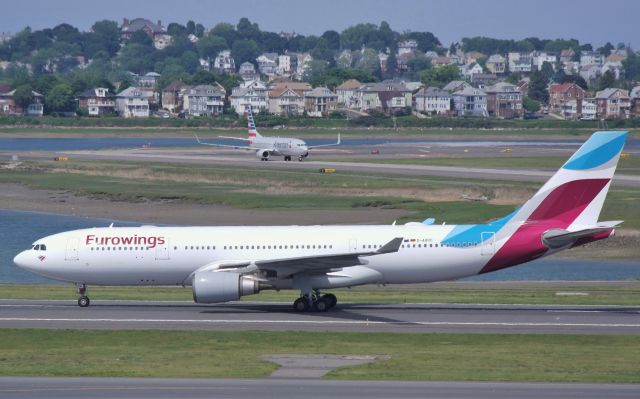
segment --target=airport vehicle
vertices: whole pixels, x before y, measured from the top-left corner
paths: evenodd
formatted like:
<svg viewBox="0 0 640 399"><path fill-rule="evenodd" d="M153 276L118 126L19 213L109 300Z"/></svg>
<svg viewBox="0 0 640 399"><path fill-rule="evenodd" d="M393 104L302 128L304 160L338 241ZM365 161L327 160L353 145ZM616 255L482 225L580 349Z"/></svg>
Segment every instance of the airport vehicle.
<svg viewBox="0 0 640 399"><path fill-rule="evenodd" d="M255 151L256 156L262 161L267 161L273 156L282 156L285 161L291 161L293 157L301 161L309 156L309 150L323 147L336 146L341 144L340 134L338 134L338 138L336 143L327 144L312 146L307 145L303 140L294 138L280 137L267 137L263 136L257 131L251 109L249 107L245 113L248 124L248 139L225 136L217 136L220 138L246 141L248 145L237 146L212 143L201 142L196 134L196 139L199 144L218 147L248 150Z"/></svg>
<svg viewBox="0 0 640 399"><path fill-rule="evenodd" d="M86 294L86 285L169 285L192 286L194 300L199 303L214 303L230 301L268 289L299 289L302 295L293 303L296 311L315 309L323 312L336 305L337 298L331 293L320 294L324 290L368 284L393 284L443 281L491 272L530 261L563 250L610 237L621 221L598 222L598 218L628 133L611 131L594 133L562 167L522 206L507 216L485 224L465 225L436 225L434 219L400 225L214 227L106 227L69 231L45 237L34 242L31 248L18 254L13 261L20 267L50 278L75 283L80 295L78 305L87 307L90 302Z"/></svg>

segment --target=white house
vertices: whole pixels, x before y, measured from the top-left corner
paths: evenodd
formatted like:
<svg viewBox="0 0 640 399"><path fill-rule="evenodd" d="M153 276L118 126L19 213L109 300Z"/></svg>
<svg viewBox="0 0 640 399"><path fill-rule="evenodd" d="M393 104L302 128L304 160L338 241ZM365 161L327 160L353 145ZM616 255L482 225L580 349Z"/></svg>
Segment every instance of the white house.
<svg viewBox="0 0 640 399"><path fill-rule="evenodd" d="M604 56L600 52L594 51L582 51L580 55L580 62L581 66L592 65L602 65L604 61Z"/></svg>
<svg viewBox="0 0 640 399"><path fill-rule="evenodd" d="M451 96L448 91L432 87L427 88L422 88L415 94L415 103L416 111L426 113L447 114L451 108Z"/></svg>
<svg viewBox="0 0 640 399"><path fill-rule="evenodd" d="M137 87L129 87L116 95L116 109L119 116L127 118L133 118L131 117L142 118L149 117L149 97L151 97L148 91L145 91Z"/></svg>
<svg viewBox="0 0 640 399"><path fill-rule="evenodd" d="M303 77L306 71L309 67L310 62L313 60L312 56L308 53L298 53L297 56L297 68L295 74L295 78L299 80L301 80Z"/></svg>
<svg viewBox="0 0 640 399"><path fill-rule="evenodd" d="M198 116L217 115L223 112L225 93L223 89L210 85L197 85L186 90L183 96L183 106L185 111L192 116Z"/></svg>
<svg viewBox="0 0 640 399"><path fill-rule="evenodd" d="M595 98L584 98L582 101L582 108L581 119L586 120L595 120L597 116L597 106Z"/></svg>
<svg viewBox="0 0 640 399"><path fill-rule="evenodd" d="M532 64L537 70L541 70L544 62L548 62L552 66L554 70L559 56L555 53L541 51L543 52L534 51L532 54Z"/></svg>
<svg viewBox="0 0 640 399"><path fill-rule="evenodd" d="M459 116L488 116L487 109L487 96L485 92L479 89L473 88L466 88L452 94L453 101L455 110Z"/></svg>
<svg viewBox="0 0 640 399"><path fill-rule="evenodd" d="M231 54L230 50L222 50L217 56L214 61L213 68L220 72L230 73L234 73L236 69L235 65L235 61Z"/></svg>
<svg viewBox="0 0 640 399"><path fill-rule="evenodd" d="M532 58L530 53L510 52L508 54L508 59L509 71L512 73L530 73L532 70Z"/></svg>
<svg viewBox="0 0 640 399"><path fill-rule="evenodd" d="M468 79L471 79L474 75L483 73L483 68L477 63L472 63L459 67L461 75Z"/></svg>
<svg viewBox="0 0 640 399"><path fill-rule="evenodd" d="M238 87L234 88L230 97L230 104L237 114L242 115L248 107L251 107L253 113L257 113L268 108L268 91L266 86L261 80L251 80L245 82Z"/></svg>
<svg viewBox="0 0 640 399"><path fill-rule="evenodd" d="M358 80L354 79L350 79L340 84L336 89L337 101L338 105L345 106L348 108L357 108L357 91L361 84Z"/></svg>

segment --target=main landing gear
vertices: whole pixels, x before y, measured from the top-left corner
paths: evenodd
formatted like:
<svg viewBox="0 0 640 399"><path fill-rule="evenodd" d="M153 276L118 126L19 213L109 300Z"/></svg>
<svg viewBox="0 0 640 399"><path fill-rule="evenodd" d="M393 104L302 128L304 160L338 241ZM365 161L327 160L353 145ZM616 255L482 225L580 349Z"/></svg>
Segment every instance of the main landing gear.
<svg viewBox="0 0 640 399"><path fill-rule="evenodd" d="M294 310L298 312L305 312L313 309L318 312L325 312L332 308L336 306L337 302L337 297L333 294L328 294L320 295L319 291L315 291L311 294L306 294L302 296L294 301L293 306Z"/></svg>
<svg viewBox="0 0 640 399"><path fill-rule="evenodd" d="M78 299L78 306L83 307L87 307L90 305L90 301L89 297L86 295L87 288L86 284L76 284L77 291L80 296Z"/></svg>
<svg viewBox="0 0 640 399"><path fill-rule="evenodd" d="M284 161L291 161L291 156L284 156Z"/></svg>

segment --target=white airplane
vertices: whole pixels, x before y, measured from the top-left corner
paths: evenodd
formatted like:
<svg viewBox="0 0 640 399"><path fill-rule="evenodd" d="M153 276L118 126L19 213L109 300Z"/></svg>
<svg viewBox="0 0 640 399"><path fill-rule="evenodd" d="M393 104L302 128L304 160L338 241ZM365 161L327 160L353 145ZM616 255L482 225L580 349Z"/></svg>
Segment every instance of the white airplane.
<svg viewBox="0 0 640 399"><path fill-rule="evenodd" d="M228 139L241 140L247 142L249 146L239 146L210 143L201 142L197 135L195 136L198 143L202 145L238 149L251 150L255 151L256 156L263 161L268 161L271 156L283 156L285 161L290 161L294 158L298 158L299 161L303 161L309 154L309 150L323 147L336 146L341 144L340 134L338 134L338 139L336 143L312 146L307 145L303 140L294 138L280 137L264 137L257 131L251 109L249 107L245 113L247 118L248 126L248 139L225 136L218 136L219 138Z"/></svg>
<svg viewBox="0 0 640 399"><path fill-rule="evenodd" d="M116 285L127 286L166 285L191 286L196 303L215 303L233 301L266 289L299 289L302 295L293 303L296 311L316 310L324 311L336 305L336 297L328 293L321 295L320 290L369 284L398 284L443 281L492 272L523 263L567 249L612 236L619 221L597 222L627 134L627 132L595 132L536 194L517 210L505 217L485 224L467 225L434 225L432 219L400 225L213 227L111 227L76 230L48 236L34 242L31 248L18 254L13 260L18 266L49 278L75 283L79 294L78 304L83 307L90 303L86 293L86 285Z"/></svg>

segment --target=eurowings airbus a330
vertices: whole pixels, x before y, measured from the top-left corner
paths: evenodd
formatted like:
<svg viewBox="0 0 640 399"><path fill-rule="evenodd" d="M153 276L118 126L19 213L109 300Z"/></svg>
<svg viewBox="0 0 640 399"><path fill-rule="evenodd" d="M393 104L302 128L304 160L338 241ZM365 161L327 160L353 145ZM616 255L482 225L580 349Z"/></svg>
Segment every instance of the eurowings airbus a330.
<svg viewBox="0 0 640 399"><path fill-rule="evenodd" d="M327 144L312 146L307 145L303 140L295 138L279 137L267 137L263 136L257 131L251 109L249 107L245 113L248 125L248 138L243 138L224 136L217 136L220 138L246 141L248 145L239 145L237 146L202 142L196 134L196 139L199 144L218 147L248 150L253 150L258 158L263 161L267 161L273 156L282 156L285 161L291 161L293 157L301 161L309 156L309 151L318 148L323 147L336 146L341 144L340 134L338 134L338 138L336 143Z"/></svg>
<svg viewBox="0 0 640 399"><path fill-rule="evenodd" d="M323 290L367 284L398 284L443 281L492 272L588 243L610 237L620 221L597 221L628 133L612 132L597 132L522 206L507 216L485 224L467 225L441 225L413 222L404 225L228 227L110 227L75 230L44 237L16 256L14 262L22 268L53 279L75 283L80 295L78 305L89 306L86 285L168 285L191 286L195 303L215 303L233 301L266 289L299 289L301 294L294 302L294 309L324 311L336 305L337 297Z"/></svg>

